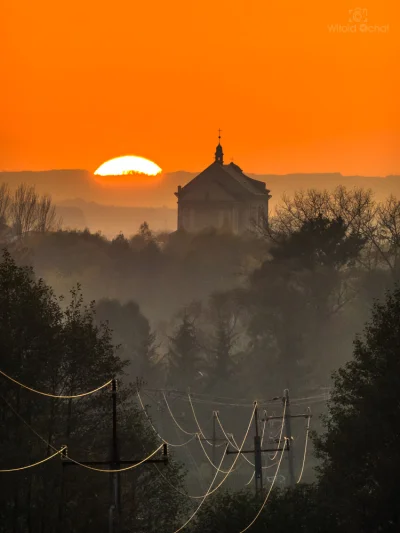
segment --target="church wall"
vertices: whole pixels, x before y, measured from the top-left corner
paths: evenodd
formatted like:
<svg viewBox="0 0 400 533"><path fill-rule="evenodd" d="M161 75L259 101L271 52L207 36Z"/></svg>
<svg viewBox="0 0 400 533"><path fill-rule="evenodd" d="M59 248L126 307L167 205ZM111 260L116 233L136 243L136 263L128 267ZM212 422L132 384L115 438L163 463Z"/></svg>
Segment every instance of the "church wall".
<svg viewBox="0 0 400 533"><path fill-rule="evenodd" d="M256 201L252 200L251 202L247 203L243 210L241 222L241 228L240 232L243 232L247 230L254 230L254 224L261 225L264 221L268 221L268 200L261 198Z"/></svg>
<svg viewBox="0 0 400 533"><path fill-rule="evenodd" d="M232 232L236 234L239 233L239 211L238 207L234 206L232 209Z"/></svg>
<svg viewBox="0 0 400 533"><path fill-rule="evenodd" d="M231 231L235 233L239 233L241 224L240 208L240 204L235 202L211 201L187 201L185 197L185 202L181 201L178 205L178 214L179 228L189 232L198 232L210 227L214 227L218 229Z"/></svg>
<svg viewBox="0 0 400 533"><path fill-rule="evenodd" d="M178 227L189 232L198 232L210 227L214 227L221 230L227 230L238 234L254 229L254 219L257 225L262 223L264 219L268 220L268 200L261 198L256 201L252 200L243 204L239 202L207 200L197 201L188 201L185 197L185 202L181 201L178 205Z"/></svg>

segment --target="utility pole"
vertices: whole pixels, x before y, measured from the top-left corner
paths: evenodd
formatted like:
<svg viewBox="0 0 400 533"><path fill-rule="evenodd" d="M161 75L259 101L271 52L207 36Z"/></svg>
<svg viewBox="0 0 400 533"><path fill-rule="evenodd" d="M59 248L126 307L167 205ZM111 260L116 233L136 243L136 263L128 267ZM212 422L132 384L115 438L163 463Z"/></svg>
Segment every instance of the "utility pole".
<svg viewBox="0 0 400 533"><path fill-rule="evenodd" d="M119 470L122 465L134 465L140 463L159 463L168 464L168 448L166 443L164 443L163 450L163 459L150 458L145 461L143 459L125 460L120 460L118 441L117 412L117 382L115 378L112 381L112 436L111 459L107 461L78 461L83 465L93 466L97 465L104 466L108 466L110 470ZM108 529L109 533L120 533L121 523L121 501L120 478L119 472L114 472L111 474L110 499L110 503L108 515ZM61 455L63 467L72 466L80 466L76 462L68 459L68 452L66 448Z"/></svg>
<svg viewBox="0 0 400 533"><path fill-rule="evenodd" d="M213 411L213 419L212 438L208 438L204 436L202 437L198 434L198 438L200 441L204 441L211 442L212 444L212 462L215 466L216 462L216 454L217 442L221 441L222 442L226 442L226 438L217 438L216 433L216 425L217 421L218 411Z"/></svg>
<svg viewBox="0 0 400 533"><path fill-rule="evenodd" d="M290 451L290 441L286 440L283 447L274 449L261 449L261 440L259 435L258 426L258 410L256 404L255 409L255 420L256 434L254 438L254 450L231 450L227 449L226 454L245 454L249 453L254 454L255 460L255 483L256 495L261 494L263 489L262 472L262 453L267 452Z"/></svg>
<svg viewBox="0 0 400 533"><path fill-rule="evenodd" d="M307 413L292 415L290 408L290 400L289 393L288 389L285 389L282 398L281 397L284 407L286 403L285 416L266 416L266 421L271 420L280 419L284 418L285 434L287 441L291 445L287 447L288 453L289 482L289 487L294 487L296 483L295 480L294 466L293 445L293 439L291 429L291 419L298 418L309 418L312 416L309 412ZM276 400L281 398L278 397L273 399Z"/></svg>
<svg viewBox="0 0 400 533"><path fill-rule="evenodd" d="M266 423L267 416L267 412L265 409L263 412L263 418L261 419L264 424L261 445L265 437ZM263 461L262 470L265 466L266 469L268 467L269 461L269 456L267 453L265 457L263 457Z"/></svg>
<svg viewBox="0 0 400 533"><path fill-rule="evenodd" d="M262 466L261 441L259 434L258 421L258 407L256 402L255 405L255 413L254 417L255 425L254 448L255 473L255 487L256 495L263 491Z"/></svg>
<svg viewBox="0 0 400 533"><path fill-rule="evenodd" d="M291 416L290 405L289 390L285 389L284 393L283 404L286 404L285 419L285 429L286 437L292 444L289 451L288 456L289 479L291 488L295 486L294 461L293 442L291 428Z"/></svg>
<svg viewBox="0 0 400 533"><path fill-rule="evenodd" d="M120 465L119 450L117 432L117 382L115 378L112 381L112 448L110 468L114 470L120 469ZM115 525L115 533L119 533L120 529L121 515L121 504L120 481L120 474L115 471L112 475L113 482L112 487L113 496L110 501L113 501L113 506L114 515L113 517Z"/></svg>

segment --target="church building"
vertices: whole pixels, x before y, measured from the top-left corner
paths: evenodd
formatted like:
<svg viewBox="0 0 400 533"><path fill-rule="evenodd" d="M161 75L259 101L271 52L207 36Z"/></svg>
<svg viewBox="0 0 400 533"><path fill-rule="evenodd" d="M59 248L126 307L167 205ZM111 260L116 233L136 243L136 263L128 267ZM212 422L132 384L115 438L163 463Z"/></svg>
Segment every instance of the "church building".
<svg viewBox="0 0 400 533"><path fill-rule="evenodd" d="M219 142L216 149L214 162L183 187L178 185L178 190L175 194L178 200L178 230L184 230L188 232L198 232L207 228L213 228L237 234L241 234L254 228L255 224L265 223L268 219L268 202L271 197L265 183L251 178L245 175L240 167L234 163L224 164L222 148L219 135Z"/></svg>

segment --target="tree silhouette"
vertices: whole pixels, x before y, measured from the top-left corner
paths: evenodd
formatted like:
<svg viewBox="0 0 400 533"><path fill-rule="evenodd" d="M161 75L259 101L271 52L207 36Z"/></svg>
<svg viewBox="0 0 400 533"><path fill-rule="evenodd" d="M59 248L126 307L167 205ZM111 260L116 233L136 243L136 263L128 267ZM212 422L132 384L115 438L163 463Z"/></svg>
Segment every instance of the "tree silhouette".
<svg viewBox="0 0 400 533"><path fill-rule="evenodd" d="M354 345L354 358L334 374L334 387L329 408L329 415L325 419L325 434L315 439L318 454L322 461L320 469L320 484L337 515L340 532L385 532L398 531L400 524L400 501L398 489L398 479L400 468L400 457L398 449L400 418L398 395L400 384L400 287L386 294L386 301L374 305L370 322L366 325L363 337L357 336Z"/></svg>
<svg viewBox="0 0 400 533"><path fill-rule="evenodd" d="M201 362L200 353L200 349L197 338L196 326L194 321L185 310L184 314L173 335L169 337L169 348L167 356L169 367L168 380L171 386L178 388L187 387L192 385L201 377L200 370Z"/></svg>
<svg viewBox="0 0 400 533"><path fill-rule="evenodd" d="M207 355L207 391L213 390L221 394L224 389L229 390L232 386L232 380L235 375L238 338L238 319L240 312L240 307L235 292L215 292L209 299L208 306L204 312L207 330L202 336L204 339L202 343Z"/></svg>
<svg viewBox="0 0 400 533"><path fill-rule="evenodd" d="M124 363L115 353L110 330L105 324L97 325L94 319L94 303L86 307L79 287L71 291L70 302L63 306L43 280L35 280L33 269L17 266L8 252L4 252L0 267L0 369L26 385L53 394L75 394L91 390L114 377L119 377L118 405L119 435L121 459L130 459L148 454L159 445L146 419L134 401L135 391L122 383ZM44 397L22 388L2 376L0 395L0 469L28 465L48 456L63 445L67 445L70 457L86 460L108 460L110 456L111 424L111 397L109 387L77 401ZM108 475L77 468L64 472L59 458L35 468L6 475L0 486L0 530L26 533L77 533L101 531L107 527L110 498ZM182 473L172 459L161 478L150 464L121 476L124 529L132 530L140 523L141 531L148 533L162 530L175 530L178 514L185 509L186 499L170 489L171 484L182 488Z"/></svg>
<svg viewBox="0 0 400 533"><path fill-rule="evenodd" d="M274 487L264 510L248 531L256 533L285 533L291 531L313 533L339 533L327 512L324 502L320 500L316 485L298 485L295 489L283 490ZM256 496L251 490L224 491L208 498L196 517L192 533L225 533L238 532L246 528L252 522L259 511L264 498Z"/></svg>
<svg viewBox="0 0 400 533"><path fill-rule="evenodd" d="M126 370L132 380L139 376L154 386L157 381L157 369L158 358L156 336L151 330L149 322L142 313L137 303L132 301L122 304L119 300L113 299L102 299L97 303L95 308L96 316L96 322L99 324L106 322L112 330L113 339L113 343L118 346L118 353L121 358L129 362L129 365Z"/></svg>

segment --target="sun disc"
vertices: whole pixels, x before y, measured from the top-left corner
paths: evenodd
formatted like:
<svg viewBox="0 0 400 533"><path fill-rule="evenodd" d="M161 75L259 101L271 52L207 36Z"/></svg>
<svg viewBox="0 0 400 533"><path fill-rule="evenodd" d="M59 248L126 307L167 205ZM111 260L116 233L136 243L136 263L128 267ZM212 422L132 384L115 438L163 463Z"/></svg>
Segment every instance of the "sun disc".
<svg viewBox="0 0 400 533"><path fill-rule="evenodd" d="M128 156L123 156L111 159L102 164L94 173L95 175L106 176L114 176L131 174L136 173L141 173L152 176L159 174L162 170L157 164L143 157L130 155Z"/></svg>
<svg viewBox="0 0 400 533"><path fill-rule="evenodd" d="M95 179L100 185L108 187L143 187L154 185L162 179L162 170L157 164L150 160L139 156L129 155L111 159L100 165L94 173Z"/></svg>

